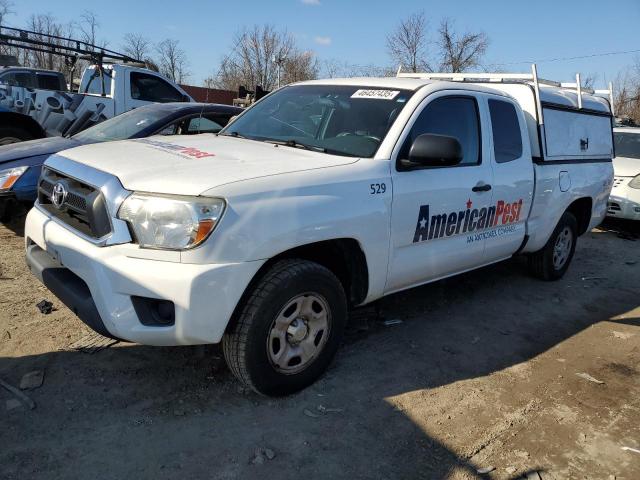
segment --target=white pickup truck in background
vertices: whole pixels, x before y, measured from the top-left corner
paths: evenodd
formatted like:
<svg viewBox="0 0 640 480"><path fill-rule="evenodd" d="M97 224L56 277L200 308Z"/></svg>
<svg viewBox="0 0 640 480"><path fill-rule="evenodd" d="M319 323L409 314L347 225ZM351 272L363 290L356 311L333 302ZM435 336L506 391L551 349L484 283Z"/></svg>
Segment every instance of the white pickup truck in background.
<svg viewBox="0 0 640 480"><path fill-rule="evenodd" d="M38 278L87 324L104 335L150 345L184 345L222 342L226 360L238 379L262 394L284 395L306 387L324 372L339 346L350 308L375 301L385 295L524 254L529 257L532 274L548 281L560 278L569 267L579 236L603 221L612 184L612 119L608 100L579 88L540 80L534 75L467 75L407 74L397 78L362 78L309 81L284 87L251 106L217 136L167 137L84 146L56 154L47 161L39 184L39 199L27 217L25 232L27 263Z"/></svg>
<svg viewBox="0 0 640 480"><path fill-rule="evenodd" d="M108 64L99 69L95 65L87 67L83 72L78 93L37 88L29 88L0 82L0 145L50 136L70 136L102 121L139 106L155 102L174 102L193 101L183 89L160 74L149 69L123 64Z"/></svg>

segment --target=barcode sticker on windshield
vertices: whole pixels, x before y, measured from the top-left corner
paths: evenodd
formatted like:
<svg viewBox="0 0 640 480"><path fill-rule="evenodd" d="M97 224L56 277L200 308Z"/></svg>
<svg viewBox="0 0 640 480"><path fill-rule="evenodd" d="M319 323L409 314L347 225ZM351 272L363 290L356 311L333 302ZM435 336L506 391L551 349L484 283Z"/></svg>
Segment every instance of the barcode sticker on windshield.
<svg viewBox="0 0 640 480"><path fill-rule="evenodd" d="M365 98L376 99L393 100L401 91L391 90L365 89L360 89L355 92L350 98Z"/></svg>

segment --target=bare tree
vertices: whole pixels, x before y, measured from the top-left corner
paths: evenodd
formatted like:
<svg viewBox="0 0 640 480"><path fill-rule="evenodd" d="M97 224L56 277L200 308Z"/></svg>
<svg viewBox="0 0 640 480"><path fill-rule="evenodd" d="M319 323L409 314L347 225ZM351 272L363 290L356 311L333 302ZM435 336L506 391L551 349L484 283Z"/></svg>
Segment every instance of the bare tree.
<svg viewBox="0 0 640 480"><path fill-rule="evenodd" d="M619 73L613 83L614 87L614 101L616 117L624 120L628 119L637 124L640 124L640 59L636 59L636 64L625 69Z"/></svg>
<svg viewBox="0 0 640 480"><path fill-rule="evenodd" d="M80 16L80 21L76 23L80 37L80 39L84 42L104 48L108 45L106 41L98 41L97 35L100 24L95 13L85 10Z"/></svg>
<svg viewBox="0 0 640 480"><path fill-rule="evenodd" d="M259 85L266 90L271 90L277 86L278 73L282 83L304 80L316 77L319 69L316 57L312 52L302 52L297 49L293 37L285 31L277 31L273 26L267 25L262 26L256 25L249 29L245 29L237 33L234 38L234 45L231 52L223 58L218 69L216 83L219 88L234 90L243 85L249 88Z"/></svg>
<svg viewBox="0 0 640 480"><path fill-rule="evenodd" d="M324 78L333 78L342 77L347 78L351 77L394 76L397 71L391 67L382 67L372 64L359 65L332 59L321 61L320 75Z"/></svg>
<svg viewBox="0 0 640 480"><path fill-rule="evenodd" d="M581 78L581 83L583 88L590 89L594 89L594 87L598 77L598 75L594 73L590 73L585 75Z"/></svg>
<svg viewBox="0 0 640 480"><path fill-rule="evenodd" d="M179 47L179 41L174 39L165 39L157 45L156 49L158 56L158 65L160 73L169 78L175 82L180 83L184 82L190 75L189 66L185 51Z"/></svg>
<svg viewBox="0 0 640 480"><path fill-rule="evenodd" d="M432 71L427 60L427 49L428 45L427 32L427 24L424 11L420 11L411 15L400 22L396 28L387 38L387 48L390 55L393 59L395 63L401 65L404 69L408 69L412 72L425 71Z"/></svg>
<svg viewBox="0 0 640 480"><path fill-rule="evenodd" d="M123 50L125 54L135 59L144 61L150 58L151 49L152 45L150 41L142 35L134 33L127 33L124 37Z"/></svg>
<svg viewBox="0 0 640 480"><path fill-rule="evenodd" d="M12 14L15 13L12 9L14 5L10 0L0 0L0 27L3 26L7 17ZM0 45L0 54L4 55L8 55L17 56L15 51L11 48L4 45Z"/></svg>
<svg viewBox="0 0 640 480"><path fill-rule="evenodd" d="M489 43L487 35L483 32L467 32L460 34L455 31L455 27L452 21L448 19L443 19L438 30L438 44L441 50L441 54L442 58L440 68L442 71L455 73L463 72L479 66L482 59L488 47Z"/></svg>
<svg viewBox="0 0 640 480"><path fill-rule="evenodd" d="M68 42L64 40L55 40L45 36L50 35L65 37L72 37L73 29L73 25L69 24L65 25L60 23L50 14L34 14L29 18L28 25L28 29L36 33L31 38L44 42L50 42L62 46L68 46ZM22 65L39 68L43 68L60 71L65 73L69 73L69 67L62 56L49 52L30 51L22 49L16 49L21 52L20 61Z"/></svg>
<svg viewBox="0 0 640 480"><path fill-rule="evenodd" d="M14 5L13 1L7 0L0 0L0 26L4 25L7 16L11 15L11 14L15 13L12 9Z"/></svg>
<svg viewBox="0 0 640 480"><path fill-rule="evenodd" d="M281 74L281 84L286 84L306 80L317 77L319 70L319 66L318 61L314 53L310 51L299 52L294 50L290 54L283 62L283 70Z"/></svg>

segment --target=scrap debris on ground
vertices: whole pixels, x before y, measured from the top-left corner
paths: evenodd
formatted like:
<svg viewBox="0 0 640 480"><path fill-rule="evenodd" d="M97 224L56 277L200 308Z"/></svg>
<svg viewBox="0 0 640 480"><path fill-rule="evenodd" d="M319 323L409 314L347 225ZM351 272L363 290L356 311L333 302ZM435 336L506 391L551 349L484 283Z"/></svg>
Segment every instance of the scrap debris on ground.
<svg viewBox="0 0 640 480"><path fill-rule="evenodd" d="M90 331L31 275L24 263L24 241L19 223L0 227L0 406L0 478L9 480L77 477L159 479L169 478L246 479L262 478L437 479L640 479L640 267L640 249L634 240L639 231L620 224L606 224L581 238L569 273L559 282L546 283L529 278L524 260L516 259L395 295L352 313L345 341L332 367L321 380L301 393L285 398L263 398L238 385L226 367L218 346L176 348L148 347L106 339ZM50 314L41 315L35 306L45 298L52 303Z"/></svg>

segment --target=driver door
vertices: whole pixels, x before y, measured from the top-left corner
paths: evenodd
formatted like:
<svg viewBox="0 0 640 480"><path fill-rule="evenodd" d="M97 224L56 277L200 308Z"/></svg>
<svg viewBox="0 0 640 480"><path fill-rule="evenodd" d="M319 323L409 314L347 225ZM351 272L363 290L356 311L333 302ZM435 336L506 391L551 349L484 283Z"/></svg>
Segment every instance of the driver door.
<svg viewBox="0 0 640 480"><path fill-rule="evenodd" d="M487 225L492 196L491 188L492 174L488 145L481 127L484 106L480 95L473 92L445 91L428 96L412 117L394 153L392 170L393 192L391 227L391 255L385 294L467 270L484 263L485 239L478 233ZM463 149L463 158L459 165L444 167L403 167L400 160L407 157L414 139L425 132L456 137Z"/></svg>

